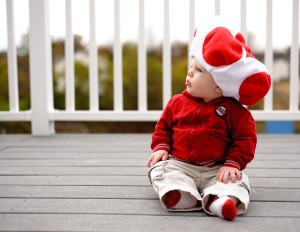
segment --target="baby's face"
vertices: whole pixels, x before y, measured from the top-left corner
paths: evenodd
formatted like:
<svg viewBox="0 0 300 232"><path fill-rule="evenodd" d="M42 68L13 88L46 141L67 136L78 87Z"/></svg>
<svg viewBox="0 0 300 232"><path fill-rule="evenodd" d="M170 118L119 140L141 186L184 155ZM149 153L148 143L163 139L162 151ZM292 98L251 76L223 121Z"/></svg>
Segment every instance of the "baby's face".
<svg viewBox="0 0 300 232"><path fill-rule="evenodd" d="M219 88L214 80L213 76L202 66L200 64L196 59L197 58L193 58L192 61L192 65L188 71L186 79L186 85L188 94L189 93L193 96L200 98L207 102L222 96L222 90Z"/></svg>

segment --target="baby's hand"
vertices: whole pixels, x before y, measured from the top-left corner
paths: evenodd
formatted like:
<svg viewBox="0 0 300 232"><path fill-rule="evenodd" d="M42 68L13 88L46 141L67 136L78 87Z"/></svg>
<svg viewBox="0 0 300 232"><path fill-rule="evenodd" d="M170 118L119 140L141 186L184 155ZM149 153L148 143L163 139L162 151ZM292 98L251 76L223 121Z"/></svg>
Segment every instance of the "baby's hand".
<svg viewBox="0 0 300 232"><path fill-rule="evenodd" d="M230 177L232 182L235 183L236 179L236 175L239 181L240 179L241 181L242 176L241 172L236 168L224 166L220 168L216 176L217 180L226 184L227 184L228 181L228 177Z"/></svg>
<svg viewBox="0 0 300 232"><path fill-rule="evenodd" d="M148 160L147 165L150 168L152 162L152 165L154 165L159 161L163 160L164 161L168 159L169 157L169 155L167 151L163 150L159 150L153 153L152 154Z"/></svg>

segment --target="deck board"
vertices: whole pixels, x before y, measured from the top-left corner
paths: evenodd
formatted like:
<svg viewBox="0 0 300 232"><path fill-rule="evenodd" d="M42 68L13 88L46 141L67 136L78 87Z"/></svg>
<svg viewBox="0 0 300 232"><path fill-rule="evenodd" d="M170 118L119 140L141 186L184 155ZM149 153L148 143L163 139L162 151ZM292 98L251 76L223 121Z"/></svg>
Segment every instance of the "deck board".
<svg viewBox="0 0 300 232"><path fill-rule="evenodd" d="M76 175L72 176L0 176L0 186L29 186L27 185L35 186L98 186L109 186L113 185L122 186L148 186L148 178L145 176L139 175L141 176L116 176L99 176L83 176ZM251 177L251 187L264 188L300 188L300 183L299 178L289 177L291 178L281 178L255 177Z"/></svg>
<svg viewBox="0 0 300 232"><path fill-rule="evenodd" d="M191 216L189 215L185 216L173 214L174 215L162 215L158 216L146 215L136 215L82 214L20 214L0 215L0 223L4 231L20 231L20 224L23 231L50 231L62 231L147 231L182 231L182 227L186 231L273 231L280 231L299 232L300 224L299 218L295 217L282 217L279 221L277 217L238 217L233 224L218 218L210 217L205 216L201 217L202 214Z"/></svg>
<svg viewBox="0 0 300 232"><path fill-rule="evenodd" d="M56 160L46 159L38 160L34 159L30 160L26 159L12 160L6 160L0 159L0 167L111 167L115 166L120 167L131 167L133 166L138 167L142 167L146 165L146 159L125 159L115 160L104 158L106 159L82 159L78 160L62 159ZM289 169L300 169L300 160L288 160L290 161L282 160L254 160L247 166L250 168L256 168Z"/></svg>
<svg viewBox="0 0 300 232"><path fill-rule="evenodd" d="M0 167L0 175L27 176L59 176L63 175L68 176L89 176L102 175L106 176L115 175L122 175L131 176L133 175L144 176L147 171L146 167L135 166L131 167L117 167L113 166L113 167L54 167ZM254 177L285 178L300 178L300 169L281 169L277 168L273 169L253 168L247 168L245 172L249 177Z"/></svg>
<svg viewBox="0 0 300 232"><path fill-rule="evenodd" d="M0 206L2 212L25 213L56 214L102 214L105 210L105 214L128 215L134 215L138 213L139 215L166 216L170 215L168 212L160 210L160 202L157 200L131 199L52 199L3 199ZM252 202L248 214L242 217L300 217L300 210L299 212L300 203L288 202ZM188 216L186 215L203 217L207 215L202 212L179 212L176 215ZM282 210L274 210L274 208L280 209ZM97 205L97 207L93 206Z"/></svg>
<svg viewBox="0 0 300 232"><path fill-rule="evenodd" d="M51 198L57 199L62 198L66 199L70 198L83 199L89 198L94 199L120 199L118 198L127 199L157 199L157 197L150 186L80 186L0 186L0 198L10 198L8 197L17 198ZM253 186L251 194L251 201L289 201L296 202L300 201L300 188L264 188L254 188Z"/></svg>
<svg viewBox="0 0 300 232"><path fill-rule="evenodd" d="M300 135L258 135L259 141L255 158L245 171L249 176L252 189L249 210L244 216L237 217L233 223L209 216L202 212L176 213L170 213L163 210L156 195L150 186L147 176L146 160L151 151L149 145L151 138L150 134L129 134L65 135L61 134L47 137L34 137L30 135L0 135L0 231L142 231L175 231L224 231L224 225L228 231L299 231L300 225Z"/></svg>

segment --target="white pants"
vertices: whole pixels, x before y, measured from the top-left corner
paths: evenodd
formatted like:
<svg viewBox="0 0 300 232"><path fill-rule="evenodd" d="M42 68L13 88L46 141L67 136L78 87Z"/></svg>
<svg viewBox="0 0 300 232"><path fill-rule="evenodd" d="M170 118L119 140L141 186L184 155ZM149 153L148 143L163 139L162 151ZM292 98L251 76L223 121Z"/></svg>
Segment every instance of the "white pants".
<svg viewBox="0 0 300 232"><path fill-rule="evenodd" d="M235 184L229 180L227 184L225 184L216 180L216 174L221 166L216 166L212 168L201 166L199 166L183 162L170 158L169 160L157 162L153 167L151 167L148 173L148 177L164 208L169 211L187 211L200 210L202 209L209 214L211 214L208 209L208 205L210 196L233 196L238 199L237 214L242 214L246 212L249 203L250 193L250 187L247 175L243 173L241 180L236 180ZM193 208L187 209L171 209L167 208L162 200L164 195L171 190L181 190L189 193L202 203Z"/></svg>

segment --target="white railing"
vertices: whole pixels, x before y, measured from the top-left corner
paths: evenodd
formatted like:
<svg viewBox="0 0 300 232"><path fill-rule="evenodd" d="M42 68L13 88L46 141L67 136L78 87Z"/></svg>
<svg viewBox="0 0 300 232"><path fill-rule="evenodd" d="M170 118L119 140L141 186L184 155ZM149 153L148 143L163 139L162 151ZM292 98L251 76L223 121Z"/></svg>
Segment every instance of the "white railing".
<svg viewBox="0 0 300 232"><path fill-rule="evenodd" d="M95 0L90 0L90 13L89 67L90 109L86 111L75 110L74 64L74 48L72 24L71 0L66 0L66 36L65 40L66 76L66 110L60 111L54 109L53 104L52 70L51 51L51 43L49 29L49 0L29 0L30 30L30 74L31 96L31 111L19 111L17 66L15 37L14 32L14 17L13 0L7 0L8 55L9 71L9 102L10 110L6 112L0 112L0 121L30 121L32 125L32 135L48 135L54 133L54 121L156 121L161 114L161 110L153 111L148 110L147 101L146 52L145 27L145 19L144 0L139 0L139 15L138 64L138 110L132 111L123 111L122 46L120 35L120 0L114 0L114 51L113 55L114 69L114 111L99 110L98 93L98 66L97 48L95 36ZM252 110L254 117L257 121L287 120L300 121L299 100L299 30L299 0L293 0L292 14L292 33L290 67L290 91L289 110L273 110L273 93L272 89L265 98L264 110ZM171 0L164 0L164 10L163 69L163 104L165 104L171 96L171 53L169 12ZM272 76L273 70L272 19L272 0L266 0L267 8L266 16L267 20L266 31L265 62ZM240 11L241 31L246 34L246 17L247 13L246 0L240 0ZM195 15L195 0L190 0L189 16L190 32L190 42L193 34ZM220 14L221 7L220 0L215 0L215 13Z"/></svg>

